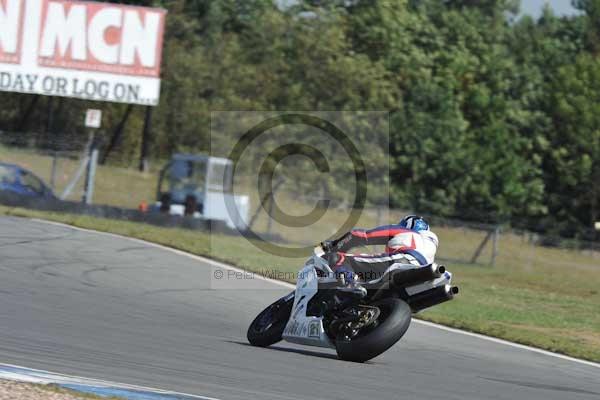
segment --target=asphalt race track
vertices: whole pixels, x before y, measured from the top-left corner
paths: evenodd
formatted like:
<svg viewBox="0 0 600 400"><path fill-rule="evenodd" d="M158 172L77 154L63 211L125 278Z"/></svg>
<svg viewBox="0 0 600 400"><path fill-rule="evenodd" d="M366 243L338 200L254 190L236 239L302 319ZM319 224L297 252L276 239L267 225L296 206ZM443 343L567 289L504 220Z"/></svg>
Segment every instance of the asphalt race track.
<svg viewBox="0 0 600 400"><path fill-rule="evenodd" d="M225 399L511 399L600 399L600 368L414 323L403 340L383 355L366 364L354 364L337 360L333 351L282 344L264 350L247 345L245 335L248 324L261 309L289 290L265 281L229 280L228 285L244 285L242 290L224 289L210 290L211 266L198 260L135 241L24 219L0 218L0 362L15 365Z"/></svg>

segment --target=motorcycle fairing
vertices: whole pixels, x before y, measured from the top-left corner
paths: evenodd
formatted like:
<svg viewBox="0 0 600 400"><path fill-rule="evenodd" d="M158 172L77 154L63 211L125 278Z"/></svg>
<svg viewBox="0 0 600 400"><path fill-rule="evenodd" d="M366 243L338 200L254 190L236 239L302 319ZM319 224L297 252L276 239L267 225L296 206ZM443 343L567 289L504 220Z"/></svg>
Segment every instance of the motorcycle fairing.
<svg viewBox="0 0 600 400"><path fill-rule="evenodd" d="M319 255L315 255L309 259L302 270L300 270L297 281L291 316L287 323L282 336L284 340L294 343L322 347L335 348L335 346L330 340L324 330L322 317L308 316L306 314L308 302L317 294L319 280L315 268L321 269L325 271L330 270L326 262Z"/></svg>

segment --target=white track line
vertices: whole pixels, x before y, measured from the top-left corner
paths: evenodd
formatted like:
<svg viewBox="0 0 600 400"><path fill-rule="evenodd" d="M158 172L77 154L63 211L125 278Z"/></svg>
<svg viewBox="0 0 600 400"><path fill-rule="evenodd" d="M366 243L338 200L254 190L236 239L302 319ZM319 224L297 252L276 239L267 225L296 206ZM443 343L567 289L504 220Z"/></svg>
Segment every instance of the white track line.
<svg viewBox="0 0 600 400"><path fill-rule="evenodd" d="M454 333L460 334L485 340L549 356L597 368L600 368L600 364L533 347L512 342L480 334L449 327L426 321L413 319L417 323ZM204 257L196 255L169 247L140 239L107 232L98 231L74 226L62 223L33 218L31 220L42 223L66 227L85 232L104 235L122 239L124 238L136 242L184 256L219 267L239 272L245 272L245 270L220 262ZM254 275L258 278L286 288L295 289L295 285L261 276L262 275Z"/></svg>
<svg viewBox="0 0 600 400"><path fill-rule="evenodd" d="M112 388L136 391L144 391L162 395L181 396L203 400L220 400L216 398L179 392L142 386L127 384L116 382L63 374L40 370L9 364L0 364L0 378L9 380L32 383L49 384L47 383L66 384L78 384L84 386L95 387ZM22 373L17 372L11 373L3 373L1 369L4 367L26 370Z"/></svg>

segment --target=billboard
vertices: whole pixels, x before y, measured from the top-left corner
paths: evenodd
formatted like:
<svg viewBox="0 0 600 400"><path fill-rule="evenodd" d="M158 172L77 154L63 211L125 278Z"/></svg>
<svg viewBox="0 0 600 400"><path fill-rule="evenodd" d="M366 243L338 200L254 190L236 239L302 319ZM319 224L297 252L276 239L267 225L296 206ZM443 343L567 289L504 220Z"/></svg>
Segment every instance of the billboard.
<svg viewBox="0 0 600 400"><path fill-rule="evenodd" d="M0 90L5 91L79 98L88 100L105 101L150 105L158 104L160 88L160 70L165 17L166 11L162 9L141 7L107 3L60 0L0 0Z"/></svg>

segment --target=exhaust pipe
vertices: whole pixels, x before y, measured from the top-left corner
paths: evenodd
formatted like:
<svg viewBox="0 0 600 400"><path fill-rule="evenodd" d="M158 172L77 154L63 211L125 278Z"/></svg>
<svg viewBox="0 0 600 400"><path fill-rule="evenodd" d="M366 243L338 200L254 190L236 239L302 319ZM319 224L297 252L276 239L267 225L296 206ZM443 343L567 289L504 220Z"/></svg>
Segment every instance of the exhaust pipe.
<svg viewBox="0 0 600 400"><path fill-rule="evenodd" d="M414 314L422 310L442 303L453 299L454 296L459 293L459 288L455 286L444 285L414 295L408 298L407 301Z"/></svg>
<svg viewBox="0 0 600 400"><path fill-rule="evenodd" d="M435 279L443 275L446 271L445 266L435 264L435 263L428 266L402 270L397 270L392 272L391 279L395 287L401 288Z"/></svg>

